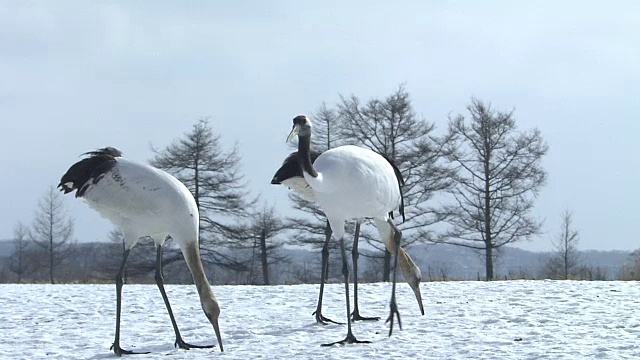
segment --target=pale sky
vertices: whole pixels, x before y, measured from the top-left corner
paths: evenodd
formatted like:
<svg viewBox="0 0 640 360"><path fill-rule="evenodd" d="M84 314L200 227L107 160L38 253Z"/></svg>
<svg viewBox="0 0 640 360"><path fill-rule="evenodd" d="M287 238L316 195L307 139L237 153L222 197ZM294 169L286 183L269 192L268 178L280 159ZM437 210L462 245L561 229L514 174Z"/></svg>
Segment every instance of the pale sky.
<svg viewBox="0 0 640 360"><path fill-rule="evenodd" d="M292 213L284 188L269 185L270 178L291 149L284 143L294 115L314 112L323 101L333 105L341 94L354 94L363 99L388 96L403 82L411 95L416 112L437 126L438 134L446 129L448 114L464 113L471 96L490 102L496 110L514 111L520 129L539 128L551 149L542 163L550 176L537 201L535 215L545 220L544 235L520 247L547 251L565 208L573 210L575 228L580 231L580 249L639 249L640 145L640 1L491 1L252 1L212 2L108 1L0 1L0 131L1 168L0 239L10 239L16 222L30 223L38 200L85 151L115 145L130 159L146 161L152 157L150 144L161 148L190 130L199 117L210 117L213 130L222 134L225 145L238 141L243 161L242 167L253 194L276 204L283 214ZM75 218L77 238L82 241L104 240L112 226L77 199L67 195L69 214Z"/></svg>

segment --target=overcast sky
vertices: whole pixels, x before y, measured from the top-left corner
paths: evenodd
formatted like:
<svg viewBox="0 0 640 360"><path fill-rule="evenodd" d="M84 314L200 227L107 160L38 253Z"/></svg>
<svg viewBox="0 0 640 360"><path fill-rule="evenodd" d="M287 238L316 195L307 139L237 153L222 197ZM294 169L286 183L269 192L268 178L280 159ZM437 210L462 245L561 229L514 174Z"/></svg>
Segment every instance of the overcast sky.
<svg viewBox="0 0 640 360"><path fill-rule="evenodd" d="M582 249L639 249L640 154L640 2L634 1L517 1L278 1L188 2L131 1L0 1L0 162L1 168L0 239L10 239L16 222L31 223L38 200L83 152L105 146L117 146L129 158L146 162L151 157L150 144L161 148L190 130L199 117L210 117L213 130L222 134L226 146L238 142L252 193L290 213L285 188L270 186L269 180L290 150L285 142L294 115L314 112L323 101L333 105L341 94L354 94L362 98L385 97L405 82L417 113L444 131L449 114L463 113L472 96L492 103L495 110L514 110L519 129L539 128L551 148L542 163L550 176L537 201L535 215L545 220L545 234L521 247L537 250L550 249L549 237L557 231L564 208L573 210ZM85 241L104 240L111 225L83 204L68 195L66 203L76 222L76 238Z"/></svg>

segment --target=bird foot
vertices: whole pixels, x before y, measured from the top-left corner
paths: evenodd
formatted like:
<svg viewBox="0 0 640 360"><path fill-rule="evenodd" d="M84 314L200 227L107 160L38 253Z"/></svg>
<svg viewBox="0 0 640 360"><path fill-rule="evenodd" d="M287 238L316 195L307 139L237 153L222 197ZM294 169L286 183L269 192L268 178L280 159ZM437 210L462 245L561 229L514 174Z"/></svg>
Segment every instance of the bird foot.
<svg viewBox="0 0 640 360"><path fill-rule="evenodd" d="M356 311L354 310L351 315L352 322L353 321L379 321L380 319L380 317L364 317L359 314L359 311Z"/></svg>
<svg viewBox="0 0 640 360"><path fill-rule="evenodd" d="M341 345L357 343L370 343L370 341L365 341L357 340L354 335L350 332L349 331L346 338L340 341L335 342L326 344L322 344L321 346L326 347L332 346L337 344Z"/></svg>
<svg viewBox="0 0 640 360"><path fill-rule="evenodd" d="M390 312L389 316L385 322L385 324L390 322L389 337L393 334L392 333L394 322L394 317L397 316L399 329L402 330L401 323L400 315L397 306L395 299L395 297L393 297L390 304Z"/></svg>
<svg viewBox="0 0 640 360"><path fill-rule="evenodd" d="M150 352L136 352L128 350L123 349L119 346L120 345L115 343L109 348L118 356L134 354L147 354Z"/></svg>
<svg viewBox="0 0 640 360"><path fill-rule="evenodd" d="M339 325L343 325L343 323L340 323L332 320L323 316L321 312L317 310L311 315L315 315L316 321L319 324L326 325L329 323L331 323Z"/></svg>
<svg viewBox="0 0 640 360"><path fill-rule="evenodd" d="M179 347L180 349L184 349L188 350L194 348L212 348L216 345L195 345L187 343L181 338L176 338L176 340L174 344L174 347Z"/></svg>

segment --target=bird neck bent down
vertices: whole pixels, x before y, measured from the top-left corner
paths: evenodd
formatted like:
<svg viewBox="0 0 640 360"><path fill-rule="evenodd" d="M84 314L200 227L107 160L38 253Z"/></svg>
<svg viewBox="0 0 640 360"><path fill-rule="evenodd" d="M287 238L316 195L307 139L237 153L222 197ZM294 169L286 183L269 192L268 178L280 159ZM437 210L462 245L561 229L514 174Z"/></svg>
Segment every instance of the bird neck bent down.
<svg viewBox="0 0 640 360"><path fill-rule="evenodd" d="M202 302L204 303L211 298L215 299L214 295L207 278L204 269L200 256L199 247L197 242L191 242L182 246L181 247L182 253L188 266Z"/></svg>
<svg viewBox="0 0 640 360"><path fill-rule="evenodd" d="M316 178L318 177L318 174L313 167L310 154L310 134L308 135L299 135L298 148L298 160L304 172L308 173L311 177Z"/></svg>
<svg viewBox="0 0 640 360"><path fill-rule="evenodd" d="M199 295L202 308L213 327L221 350L223 352L223 348L218 320L220 313L220 308L206 276L200 256L198 242L191 242L180 247L186 261Z"/></svg>

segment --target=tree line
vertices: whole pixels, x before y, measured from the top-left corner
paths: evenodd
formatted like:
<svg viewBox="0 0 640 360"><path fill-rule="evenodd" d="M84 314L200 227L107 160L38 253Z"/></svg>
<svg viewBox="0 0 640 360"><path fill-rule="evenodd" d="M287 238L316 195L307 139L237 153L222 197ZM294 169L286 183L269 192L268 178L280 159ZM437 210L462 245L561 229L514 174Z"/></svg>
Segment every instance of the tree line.
<svg viewBox="0 0 640 360"><path fill-rule="evenodd" d="M320 152L346 144L367 147L391 159L399 168L405 180L403 188L406 220L398 225L403 234L403 246L425 243L445 243L477 250L485 259L485 280L495 279L494 264L498 249L515 242L534 239L540 235L542 222L531 214L536 198L546 182L547 174L541 164L549 149L538 129L519 129L516 125L515 110L498 111L488 102L472 98L464 113L449 116L446 129L436 135L436 124L419 116L404 85L400 85L387 97L364 100L354 95L343 96L333 105L321 104L311 117L314 122L313 147ZM287 267L302 278L316 279L291 264L291 259L281 251L285 246L298 245L317 250L321 248L329 228L321 209L290 192L291 205L297 210L293 216L285 217L250 193L241 165L239 145L224 148L221 135L214 133L208 119L200 119L183 135L164 148L152 148L153 156L148 163L172 174L188 187L193 195L200 212L200 247L209 277L217 283L221 273L234 273L237 279L225 279L230 283L272 283L273 269ZM65 265L86 257L77 251L88 251L74 241L72 218L67 214L62 197L52 185L43 195L30 225L16 224L14 231L15 251L10 258L9 271L16 275L18 282L29 279L54 283ZM571 222L569 210L563 216L565 226L555 244L561 257L550 259L546 265L554 275L570 278L572 269L580 264L576 257L578 236ZM391 257L374 233L365 227L360 234L371 247L361 253L372 265L372 280L388 281L391 270ZM111 270L114 265L107 259L120 259L122 251L122 235L115 230L108 235L111 241L91 263ZM145 258L141 251L139 260L132 258L131 271L146 272L153 268L153 258ZM175 266L181 254L169 251L166 266Z"/></svg>
<svg viewBox="0 0 640 360"><path fill-rule="evenodd" d="M90 243L79 242L71 246L75 255L58 265L54 273L56 283L112 283L122 260L122 245L120 239ZM413 244L409 251L422 271L423 282L438 281L484 280L484 260L473 250L457 249L448 245ZM618 252L607 252L579 251L580 263L570 270L566 279L578 280L640 280L640 256L634 252L626 257ZM534 253L508 247L502 249L496 263L495 280L529 279L565 279L562 273L546 266L547 261L558 254L556 252ZM278 254L286 259L273 264L268 258L268 284L277 284L319 283L321 274L321 258L318 251L283 248ZM223 250L225 254L248 260L246 268L236 268L208 265L206 270L215 276L211 281L215 284L261 285L266 283L261 269L262 263L257 246L255 251L249 248L241 251ZM155 270L154 243L148 239L143 239L131 251L129 258L130 264L126 270L126 282L155 284L154 274ZM166 283L179 284L191 284L191 276L178 248L174 247L169 240L165 246L164 274ZM382 282L383 257L361 257L358 265L360 282ZM49 270L35 266L27 269L21 276L20 283L49 283ZM0 283L18 283L18 275L10 270L10 257L0 257ZM340 253L334 252L327 275L328 282L342 283ZM37 265L40 261L37 254L30 254L27 250L22 258Z"/></svg>

